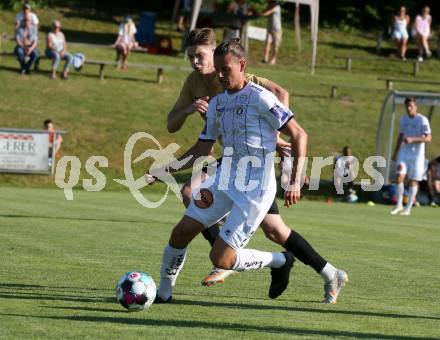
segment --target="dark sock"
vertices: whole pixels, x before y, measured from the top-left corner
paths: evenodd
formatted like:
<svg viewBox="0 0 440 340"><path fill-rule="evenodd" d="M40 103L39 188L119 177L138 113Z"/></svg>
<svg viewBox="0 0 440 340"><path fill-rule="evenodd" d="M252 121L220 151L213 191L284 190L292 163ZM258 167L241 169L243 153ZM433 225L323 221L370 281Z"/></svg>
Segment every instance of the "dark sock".
<svg viewBox="0 0 440 340"><path fill-rule="evenodd" d="M305 264L310 266L318 273L320 273L324 267L326 265L327 261L321 257L305 239L298 233L292 230L284 246L285 249L291 251L296 258Z"/></svg>
<svg viewBox="0 0 440 340"><path fill-rule="evenodd" d="M219 224L216 224L204 230L202 233L205 239L209 242L212 247L220 231Z"/></svg>

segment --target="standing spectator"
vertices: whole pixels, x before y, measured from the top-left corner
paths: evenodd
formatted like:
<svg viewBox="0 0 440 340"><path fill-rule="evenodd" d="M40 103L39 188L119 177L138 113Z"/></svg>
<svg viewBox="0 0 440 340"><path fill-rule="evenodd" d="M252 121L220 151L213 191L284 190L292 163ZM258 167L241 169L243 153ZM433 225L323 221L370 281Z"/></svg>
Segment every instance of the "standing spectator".
<svg viewBox="0 0 440 340"><path fill-rule="evenodd" d="M274 0L267 0L267 8L259 15L264 16L268 16L267 35L265 45L264 57L263 62L268 63L272 65L276 64L278 52L282 39L281 9L280 5Z"/></svg>
<svg viewBox="0 0 440 340"><path fill-rule="evenodd" d="M49 166L52 166L53 158L55 158L59 151L61 147L61 144L63 140L61 134L55 132L53 123L51 119L46 119L43 124L45 131L46 129L49 133L49 155L48 153L49 159Z"/></svg>
<svg viewBox="0 0 440 340"><path fill-rule="evenodd" d="M413 97L407 97L405 102L407 114L401 117L400 122L399 134L395 150L393 156L393 161L397 160L397 206L390 212L393 215L399 214L409 216L417 194L419 183L422 179L425 172L425 143L431 142L431 129L428 119L417 111L416 99ZM405 176L410 180L409 197L408 202L404 210L403 206L404 184Z"/></svg>
<svg viewBox="0 0 440 340"><path fill-rule="evenodd" d="M67 52L67 44L64 35L61 30L61 25L60 21L56 20L52 22L52 30L48 33L47 40L46 56L52 59L51 78L56 80L56 71L59 65L61 59L66 61L63 69L62 78L67 80L68 76L69 68L72 64L73 56Z"/></svg>
<svg viewBox="0 0 440 340"><path fill-rule="evenodd" d="M15 49L15 53L17 57L20 64L20 70L21 74L29 74L31 67L35 61L39 56L39 52L36 47L38 42L38 35L37 28L33 26L32 21L29 15L26 15L24 19L24 27L18 27L16 34L16 39L17 45Z"/></svg>
<svg viewBox="0 0 440 340"><path fill-rule="evenodd" d="M241 31L243 24L243 17L256 14L256 12L252 5L251 5L245 0L233 0L229 5L226 12L233 15L234 17L229 28L225 37L225 41L241 37Z"/></svg>
<svg viewBox="0 0 440 340"><path fill-rule="evenodd" d="M418 60L419 62L423 61L423 55L425 52L426 58L430 58L432 54L430 50L428 40L430 36L431 30L431 25L432 19L430 14L430 8L426 5L422 10L422 14L417 16L415 20L414 27L416 37L418 45L419 52L418 53Z"/></svg>
<svg viewBox="0 0 440 340"><path fill-rule="evenodd" d="M118 36L114 46L116 49L116 60L118 63L120 68L125 69L129 68L127 62L130 51L138 45L135 39L135 35L137 31L135 24L130 16L126 16L122 22L119 27Z"/></svg>
<svg viewBox="0 0 440 340"><path fill-rule="evenodd" d="M409 37L407 28L410 22L410 16L406 13L406 9L403 5L400 8L399 14L394 16L393 21L393 30L392 37L395 41L397 46L397 54L402 60L406 60L406 54L408 38Z"/></svg>
<svg viewBox="0 0 440 340"><path fill-rule="evenodd" d="M17 30L20 27L24 27L25 25L25 17L28 16L30 17L33 26L37 27L39 23L39 22L38 18L36 14L31 12L31 7L29 3L25 3L23 6L23 10L16 15L15 29Z"/></svg>
<svg viewBox="0 0 440 340"><path fill-rule="evenodd" d="M180 3L180 11L178 19L178 26L177 31L182 33L185 29L185 19L187 19L191 13L192 7L192 0L181 0Z"/></svg>
<svg viewBox="0 0 440 340"><path fill-rule="evenodd" d="M345 183L348 190L347 199L351 195L356 193L354 189L355 165L355 159L352 153L352 150L350 146L345 146L342 151L342 154L337 155L335 158L334 165L335 187L338 188L344 183ZM344 178L352 179L347 182L343 181ZM345 189L344 192L345 195Z"/></svg>

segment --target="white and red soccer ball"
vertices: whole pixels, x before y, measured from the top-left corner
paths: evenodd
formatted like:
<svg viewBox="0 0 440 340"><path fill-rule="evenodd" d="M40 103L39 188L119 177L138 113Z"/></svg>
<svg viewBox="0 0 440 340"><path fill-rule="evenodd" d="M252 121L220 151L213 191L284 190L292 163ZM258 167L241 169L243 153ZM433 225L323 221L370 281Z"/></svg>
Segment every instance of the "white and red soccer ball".
<svg viewBox="0 0 440 340"><path fill-rule="evenodd" d="M124 307L130 311L140 311L149 308L154 302L156 295L156 286L152 278L148 273L142 272L128 272L120 278L116 287L116 296L119 303Z"/></svg>

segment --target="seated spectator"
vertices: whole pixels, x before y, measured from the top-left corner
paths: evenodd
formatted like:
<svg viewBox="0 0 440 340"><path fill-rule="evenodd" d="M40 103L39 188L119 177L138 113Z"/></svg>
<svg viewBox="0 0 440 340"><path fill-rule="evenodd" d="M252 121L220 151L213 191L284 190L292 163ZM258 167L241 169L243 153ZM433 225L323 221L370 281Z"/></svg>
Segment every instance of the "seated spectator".
<svg viewBox="0 0 440 340"><path fill-rule="evenodd" d="M38 34L36 27L32 25L31 17L27 15L24 20L25 24L24 27L18 27L16 34L16 39L17 45L15 49L15 53L17 57L20 64L20 70L21 74L30 74L30 69L35 61L39 56L39 52L37 48L38 38Z"/></svg>
<svg viewBox="0 0 440 340"><path fill-rule="evenodd" d="M436 201L435 202L436 195L440 194L440 156L438 156L438 157L429 162L428 169L428 193L430 202L429 202L431 206L437 206Z"/></svg>
<svg viewBox="0 0 440 340"><path fill-rule="evenodd" d="M137 47L137 43L135 39L135 35L137 31L134 23L131 17L128 15L120 25L117 39L113 46L116 48L116 60L119 64L118 66L122 69L127 69L128 67L127 61L130 52L133 48Z"/></svg>
<svg viewBox="0 0 440 340"><path fill-rule="evenodd" d="M280 5L274 0L267 0L267 8L259 15L268 17L267 33L263 62L268 63L272 65L276 64L278 52L282 39L281 9Z"/></svg>
<svg viewBox="0 0 440 340"><path fill-rule="evenodd" d="M400 8L399 14L394 16L393 21L393 28L392 37L395 41L397 46L397 54L402 60L406 60L406 56L407 44L409 36L407 28L410 22L410 16L406 13L406 9L403 5Z"/></svg>
<svg viewBox="0 0 440 340"><path fill-rule="evenodd" d="M65 64L63 69L62 76L63 80L68 78L69 67L71 66L73 58L71 54L67 50L67 45L64 34L62 33L60 21L56 20L52 24L51 32L48 33L47 39L46 56L52 59L51 78L56 80L56 71L60 63L60 59L65 60Z"/></svg>
<svg viewBox="0 0 440 340"><path fill-rule="evenodd" d="M422 10L422 14L417 16L415 20L414 27L415 34L418 45L419 52L418 53L418 60L419 62L423 61L423 55L425 52L426 58L430 58L432 54L430 50L428 40L430 36L431 32L431 25L432 19L430 14L430 8L426 5Z"/></svg>
<svg viewBox="0 0 440 340"><path fill-rule="evenodd" d="M51 119L46 119L43 124L45 130L49 131L49 166L53 165L52 164L53 158L55 158L59 151L61 147L61 144L63 140L61 134L55 132L53 123Z"/></svg>
<svg viewBox="0 0 440 340"><path fill-rule="evenodd" d="M37 27L39 23L39 22L38 18L36 14L31 12L31 8L30 4L26 3L23 6L23 11L19 12L16 16L15 28L16 30L20 27L24 27L25 25L25 16L29 16L31 20L33 26Z"/></svg>

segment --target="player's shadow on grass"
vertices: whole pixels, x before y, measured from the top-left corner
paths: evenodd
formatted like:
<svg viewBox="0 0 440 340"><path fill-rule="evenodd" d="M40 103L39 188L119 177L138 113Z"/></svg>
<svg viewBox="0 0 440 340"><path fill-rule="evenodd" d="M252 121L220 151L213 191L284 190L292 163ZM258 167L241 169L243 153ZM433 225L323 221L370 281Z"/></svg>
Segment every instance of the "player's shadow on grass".
<svg viewBox="0 0 440 340"><path fill-rule="evenodd" d="M29 292L8 293L0 292L0 298L7 299L35 300L48 301L62 301L75 302L94 303L98 302L103 303L114 303L116 299L105 296L100 296L88 297L84 295L66 295L49 293Z"/></svg>
<svg viewBox="0 0 440 340"><path fill-rule="evenodd" d="M101 308L92 307L78 306L39 306L46 309L72 310L85 311L101 312L110 313L126 313L130 312L126 310L121 307L120 309L116 309L112 308L111 309ZM113 302L117 301L116 300L115 298Z"/></svg>
<svg viewBox="0 0 440 340"><path fill-rule="evenodd" d="M50 290L75 291L79 292L96 291L113 291L112 289L102 288L74 287L76 286L46 286L34 284L11 283L0 283L0 289L11 289L15 291L20 290L33 290L37 289L44 290Z"/></svg>
<svg viewBox="0 0 440 340"><path fill-rule="evenodd" d="M85 221L91 221L104 222L125 223L145 223L145 220L119 220L111 219L89 218L84 217L50 216L30 215L14 214L0 214L0 217L7 218L33 218L31 219L37 218L53 220L62 220ZM159 222L163 221L163 219L159 220L158 218L157 220L149 219L151 221L155 222L155 221ZM1 288L2 284L0 284Z"/></svg>
<svg viewBox="0 0 440 340"><path fill-rule="evenodd" d="M173 300L173 304L208 307L223 307L237 309L273 310L279 310L311 313L334 314L354 315L358 316L375 317L396 318L413 319L417 319L440 320L440 317L423 316L388 313L369 312L363 311L349 310L321 309L317 308L299 307L288 306L270 305L253 304L233 303L210 301L177 300Z"/></svg>
<svg viewBox="0 0 440 340"><path fill-rule="evenodd" d="M2 316L31 318L57 320L104 323L122 324L126 325L145 326L168 327L186 328L191 329L197 328L208 329L223 331L227 330L244 333L249 331L280 334L288 334L291 336L320 336L343 337L366 339L396 339L400 340L407 339L426 339L430 340L435 338L424 337L389 335L378 333L367 333L338 330L320 330L296 328L292 327L272 326L232 323L213 322L192 320L163 320L148 318L141 318L93 316L44 316L0 313Z"/></svg>
<svg viewBox="0 0 440 340"><path fill-rule="evenodd" d="M87 289L76 287L56 287L27 284L21 284L17 283L13 284L9 283L2 283L0 286L0 298L9 299L34 300L41 300L77 302L92 303L100 302L101 303L114 303L115 299L108 296L97 296L96 289Z"/></svg>

